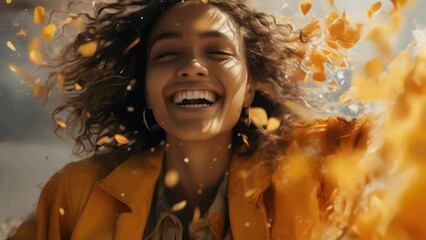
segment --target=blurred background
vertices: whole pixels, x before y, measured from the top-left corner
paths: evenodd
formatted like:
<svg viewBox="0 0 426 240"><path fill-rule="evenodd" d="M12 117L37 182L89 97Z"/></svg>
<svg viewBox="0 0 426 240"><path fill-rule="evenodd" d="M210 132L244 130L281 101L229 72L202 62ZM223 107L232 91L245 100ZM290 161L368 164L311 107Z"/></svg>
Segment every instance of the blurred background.
<svg viewBox="0 0 426 240"><path fill-rule="evenodd" d="M51 112L59 101L53 97L46 105L42 105L32 93L32 88L21 81L19 77L10 70L9 65L13 64L33 71L37 70L28 62L28 45L34 35L38 35L41 27L33 23L34 8L40 5L46 7L46 15L53 9L59 9L66 4L65 0L52 1L48 0L0 0L0 7L0 168L0 224L8 220L18 221L24 219L34 212L35 206L41 189L50 176L68 162L78 159L72 155L72 141L65 137L61 139L53 133L55 125L51 117ZM290 17L297 25L302 26L310 20L310 16L323 17L331 11L326 0L314 0L312 9L307 16L303 16L299 8L300 1L292 0L256 0L252 3L265 10ZM404 49L413 39L413 30L425 28L426 24L426 15L421 14L421 9L426 9L426 0L417 0L417 5L413 8L408 7L404 12L406 19L404 26L395 43L395 49ZM350 1L346 0L335 0L335 4L339 12L346 10L350 18L355 21L363 22L367 21L367 9L377 1L369 0ZM361 45L352 51L351 56L355 66L357 62L369 57L369 47ZM381 11L388 12L392 7L391 0L384 0ZM7 41L11 41L17 51L12 51L7 45ZM3 230L0 228L0 240L5 227L3 223Z"/></svg>

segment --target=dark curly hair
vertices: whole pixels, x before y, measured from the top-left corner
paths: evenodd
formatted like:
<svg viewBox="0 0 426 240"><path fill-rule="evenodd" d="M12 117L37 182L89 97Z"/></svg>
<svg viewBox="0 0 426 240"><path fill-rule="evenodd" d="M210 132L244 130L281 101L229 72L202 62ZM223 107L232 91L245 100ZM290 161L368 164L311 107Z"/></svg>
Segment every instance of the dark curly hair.
<svg viewBox="0 0 426 240"><path fill-rule="evenodd" d="M164 131L149 132L144 126L142 112L146 104L144 95L145 89L145 74L147 43L150 32L159 17L168 9L182 0L125 0L114 3L101 3L96 6L94 15L82 13L78 16L85 18L86 28L78 35L74 42L63 49L57 61L50 64L51 81L59 74L63 80L65 96L63 103L53 111L53 117L65 113L67 114L66 122L69 127L68 132L76 141L74 152L79 154L103 151L109 152L120 151L135 151L154 147L161 143L164 138ZM249 72L256 82L256 93L252 106L259 106L265 109L269 116L281 117L294 115L286 109L283 103L283 99L299 99L298 83L306 76L301 67L306 40L300 31L294 31L291 24L282 19L259 11L248 5L246 0L211 0L208 4L213 5L229 16L239 30L244 42ZM258 148L260 137L274 134L239 122L234 128L234 145L237 152L251 153ZM77 49L89 42L95 42L97 47L93 56L83 56ZM114 141L114 134L124 135L130 140L129 144L121 144ZM242 134L246 135L250 141L249 149L241 150L244 145L240 139ZM111 139L103 143L101 148L97 143L101 139ZM76 83L83 89L75 89Z"/></svg>

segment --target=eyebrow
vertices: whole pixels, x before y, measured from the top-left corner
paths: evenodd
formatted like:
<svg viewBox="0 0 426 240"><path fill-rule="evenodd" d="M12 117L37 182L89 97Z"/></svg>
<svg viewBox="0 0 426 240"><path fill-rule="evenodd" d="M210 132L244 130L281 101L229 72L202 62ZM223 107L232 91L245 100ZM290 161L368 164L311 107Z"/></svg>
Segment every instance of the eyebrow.
<svg viewBox="0 0 426 240"><path fill-rule="evenodd" d="M151 43L151 47L155 45L157 42L170 39L182 39L183 37L183 35L181 33L177 32L164 32L155 37ZM228 40L232 40L230 38L221 32L219 31L208 31L200 34L200 38L223 38Z"/></svg>

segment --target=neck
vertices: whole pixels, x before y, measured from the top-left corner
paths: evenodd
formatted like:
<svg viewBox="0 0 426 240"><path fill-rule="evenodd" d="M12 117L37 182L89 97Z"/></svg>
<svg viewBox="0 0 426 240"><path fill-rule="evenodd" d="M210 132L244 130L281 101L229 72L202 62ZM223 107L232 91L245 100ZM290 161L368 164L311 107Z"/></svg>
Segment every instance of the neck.
<svg viewBox="0 0 426 240"><path fill-rule="evenodd" d="M232 154L231 142L232 143L232 133L224 133L226 134L219 135L211 139L200 141L183 141L173 136L167 136L167 145L165 157L166 163L166 170L175 170L184 175L184 178L180 178L182 183L184 183L186 179L190 179L192 184L203 185L207 187L212 185L216 185L216 180L220 181L228 168Z"/></svg>

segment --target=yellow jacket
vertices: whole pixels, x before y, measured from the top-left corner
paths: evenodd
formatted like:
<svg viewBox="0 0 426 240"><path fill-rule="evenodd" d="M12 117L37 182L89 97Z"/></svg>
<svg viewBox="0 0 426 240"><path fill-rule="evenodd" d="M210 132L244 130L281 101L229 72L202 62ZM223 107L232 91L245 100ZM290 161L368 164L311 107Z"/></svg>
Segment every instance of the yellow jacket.
<svg viewBox="0 0 426 240"><path fill-rule="evenodd" d="M21 225L13 238L17 240L24 239L53 240L64 239L87 240L105 239L128 240L141 240L151 206L157 180L160 174L163 156L163 150L158 150L153 152L149 151L134 155L117 166L115 159L105 159L98 157L92 157L88 159L68 164L51 178L42 191L37 208L36 220L26 222ZM271 177L269 186L260 197L258 204L250 204L247 200L247 189L245 181L247 174L264 159L262 154L258 152L248 157L233 157L229 173L228 200L230 224L233 239L310 239L313 227L317 225L320 218L320 212L328 197L327 188L319 171L307 171L299 176L297 181L289 181L278 174ZM342 126L337 126L338 131L320 129L321 138L331 136L337 139L348 135L351 139L360 137L348 133L347 130L342 131ZM298 136L301 142L311 140ZM277 167L277 172L288 169ZM343 126L343 128L353 131L351 127Z"/></svg>

